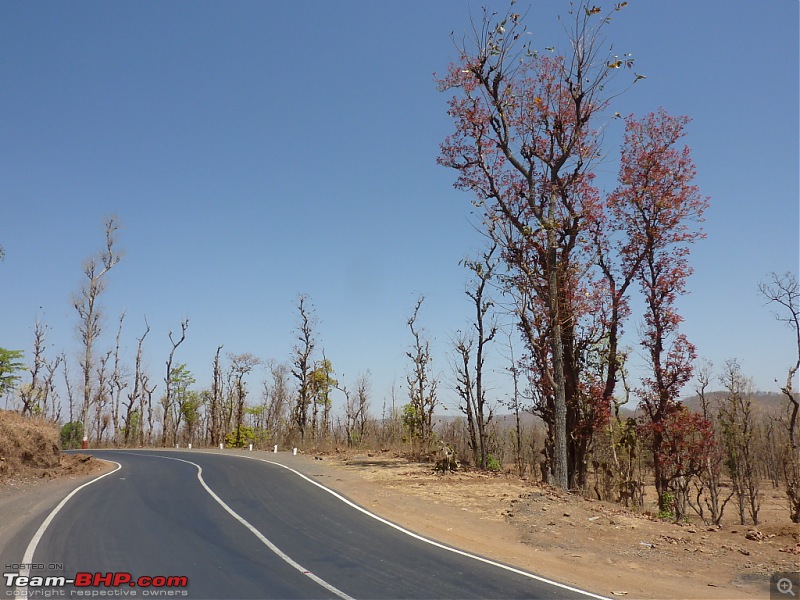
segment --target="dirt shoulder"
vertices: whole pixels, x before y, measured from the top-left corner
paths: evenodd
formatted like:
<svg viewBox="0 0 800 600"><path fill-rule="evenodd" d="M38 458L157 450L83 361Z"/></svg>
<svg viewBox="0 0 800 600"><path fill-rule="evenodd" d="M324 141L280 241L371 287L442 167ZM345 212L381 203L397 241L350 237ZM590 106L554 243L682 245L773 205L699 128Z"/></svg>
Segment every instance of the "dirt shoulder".
<svg viewBox="0 0 800 600"><path fill-rule="evenodd" d="M769 576L776 571L798 571L800 532L788 519L779 490L767 490L762 511L764 524L756 530L727 523L723 528L709 527L697 523L677 524L655 520L610 503L592 501L529 483L515 477L473 472L436 475L428 464L411 463L399 458L372 456L324 457L316 462L327 467L314 469L321 481L381 516L435 540L603 595L638 598L769 598Z"/></svg>

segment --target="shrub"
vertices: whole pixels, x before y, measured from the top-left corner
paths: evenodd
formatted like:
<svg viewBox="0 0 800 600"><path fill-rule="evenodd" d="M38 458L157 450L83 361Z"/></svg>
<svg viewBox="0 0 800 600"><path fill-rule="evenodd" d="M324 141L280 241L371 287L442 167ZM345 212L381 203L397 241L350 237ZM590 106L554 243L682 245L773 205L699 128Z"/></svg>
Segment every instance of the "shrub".
<svg viewBox="0 0 800 600"><path fill-rule="evenodd" d="M81 448L83 435L83 423L75 421L77 422L69 422L62 426L60 432L61 448L67 450Z"/></svg>

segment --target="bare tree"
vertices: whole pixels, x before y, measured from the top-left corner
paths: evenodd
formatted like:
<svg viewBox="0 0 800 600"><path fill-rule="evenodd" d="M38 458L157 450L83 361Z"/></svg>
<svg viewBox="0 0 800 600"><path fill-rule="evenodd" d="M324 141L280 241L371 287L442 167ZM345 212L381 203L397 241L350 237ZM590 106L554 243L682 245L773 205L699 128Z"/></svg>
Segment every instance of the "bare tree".
<svg viewBox="0 0 800 600"><path fill-rule="evenodd" d="M234 445L237 447L243 446L244 442L242 435L242 428L245 409L247 392L244 377L256 367L262 363L260 359L249 353L228 356L231 361L235 384L236 410L234 428Z"/></svg>
<svg viewBox="0 0 800 600"><path fill-rule="evenodd" d="M64 377L65 388L67 392L68 405L69 409L69 423L74 423L74 395L69 373L69 368L66 355L62 354L63 373Z"/></svg>
<svg viewBox="0 0 800 600"><path fill-rule="evenodd" d="M270 439L277 443L281 436L287 409L291 400L290 380L290 370L288 366L271 360L268 364L271 382L264 382L263 400L264 404L264 411L263 426L268 433Z"/></svg>
<svg viewBox="0 0 800 600"><path fill-rule="evenodd" d="M119 443L120 439L120 413L122 392L127 387L126 374L120 359L120 346L123 322L126 316L124 310L120 316L118 326L113 357L113 370L110 383L112 398L112 419L115 443Z"/></svg>
<svg viewBox="0 0 800 600"><path fill-rule="evenodd" d="M721 483L722 473L725 461L725 451L715 442L705 459L705 463L697 478L693 480L694 490L694 501L689 497L689 504L705 522L719 525L723 516L725 507L736 491L732 489L726 496L723 492ZM723 436L718 417L719 407L715 408L707 394L713 378L711 362L705 361L698 368L695 376L696 380L695 390L700 400L702 417L713 424L715 440ZM708 517L706 517L705 509L708 509Z"/></svg>
<svg viewBox="0 0 800 600"><path fill-rule="evenodd" d="M432 371L432 357L430 351L430 342L417 325L419 311L424 301L424 296L420 295L417 301L412 316L406 321L414 340L410 351L406 351L406 356L410 359L411 365L406 377L409 389L409 403L404 408L403 420L411 442L419 444L421 450L426 450L432 440L432 418L437 402L436 394L438 382Z"/></svg>
<svg viewBox="0 0 800 600"><path fill-rule="evenodd" d="M154 413L152 404L153 394L158 385L154 383L152 386L149 386L149 375L142 373L141 378L141 382L143 398L145 401L145 405L147 416L147 431L145 436L144 428L142 428L142 436L147 445L152 445L154 442L154 438L153 434L154 430Z"/></svg>
<svg viewBox="0 0 800 600"><path fill-rule="evenodd" d="M45 368L47 372L45 378L44 387L45 391L42 409L42 414L48 418L48 401L50 405L50 412L49 419L55 422L59 422L61 413L61 405L59 401L58 388L55 382L56 373L64 358L62 354L49 361L45 361Z"/></svg>
<svg viewBox="0 0 800 600"><path fill-rule="evenodd" d="M213 363L211 398L209 410L210 414L209 429L209 434L211 445L215 447L219 444L222 437L221 432L221 408L223 400L223 381L222 372L220 364L220 352L223 346L221 345L217 347Z"/></svg>
<svg viewBox="0 0 800 600"><path fill-rule="evenodd" d="M88 415L93 397L92 375L94 368L94 345L102 330L101 322L102 312L98 301L106 286L106 275L120 260L120 256L115 248L116 236L119 226L116 217L110 217L105 224L105 248L96 256L90 258L84 263L83 270L85 279L80 291L73 299L73 305L79 316L78 330L83 346L83 353L79 362L83 376L83 399L80 416L84 429L84 435L88 435L87 428Z"/></svg>
<svg viewBox="0 0 800 600"><path fill-rule="evenodd" d="M781 276L773 272L769 276L769 280L759 283L759 290L769 303L777 304L781 312L775 314L776 318L788 326L793 330L797 354L788 370L785 386L781 386L781 392L787 397L787 408L786 427L789 441L785 450L783 462L787 496L789 501L790 515L793 522L800 523L800 439L798 439L798 413L800 409L800 402L793 386L795 377L800 369L800 288L796 275L788 271Z"/></svg>
<svg viewBox="0 0 800 600"><path fill-rule="evenodd" d="M754 525L758 525L758 515L760 507L760 476L756 462L755 445L756 426L752 398L752 382L742 374L739 363L735 360L727 360L720 380L726 392L725 396L719 408L719 419L722 429L723 442L725 446L725 460L731 479L738 505L740 524L746 525L746 514L749 513Z"/></svg>
<svg viewBox="0 0 800 600"><path fill-rule="evenodd" d="M29 370L31 377L30 383L20 386L19 391L22 403L21 414L30 416L37 415L48 418L48 408L51 412L49 418L56 420L56 415L60 410L57 401L57 387L54 380L56 372L63 359L61 355L50 361L45 356L47 326L38 318L34 326L34 343L32 363Z"/></svg>
<svg viewBox="0 0 800 600"><path fill-rule="evenodd" d="M488 316L494 304L486 289L492 280L494 269L500 264L496 253L498 244L494 241L488 250L483 253L479 260L464 260L463 264L472 272L473 278L466 290L466 294L470 299L474 308L474 319L471 334L460 334L455 341L455 348L459 358L456 371L458 393L462 400L461 408L466 414L474 463L481 468L486 468L488 457L488 437L487 426L493 417L491 408L487 414L486 390L484 380L484 371L487 347L494 339L498 330L496 322ZM475 353L473 362L473 348Z"/></svg>
<svg viewBox="0 0 800 600"><path fill-rule="evenodd" d="M46 361L44 355L46 332L46 328L41 321L37 318L34 328L34 343L32 364L29 370L31 377L30 383L20 387L20 398L22 402L21 414L29 416L40 413L43 399L45 397L46 391L43 387L40 377L45 368Z"/></svg>
<svg viewBox="0 0 800 600"><path fill-rule="evenodd" d="M163 409L164 411L163 420L162 444L166 445L170 445L174 443L174 439L168 437L172 429L172 408L171 387L170 383L173 376L173 361L175 352L180 345L185 341L186 333L189 323L189 319L184 319L181 323L181 336L176 342L173 338L173 332L170 330L168 336L172 346L166 365L165 388L165 395L163 401Z"/></svg>
<svg viewBox="0 0 800 600"><path fill-rule="evenodd" d="M312 355L316 345L316 339L314 331L317 322L313 307L309 305L308 296L301 294L298 299L297 309L300 315L300 323L297 330L297 338L298 342L294 347L291 373L298 381L297 397L295 406L293 410L293 420L295 428L300 432L301 440L305 440L305 435L308 423L308 408L312 399L311 380L310 375L313 368Z"/></svg>
<svg viewBox="0 0 800 600"><path fill-rule="evenodd" d="M505 369L511 374L513 386L512 391L512 396L507 405L513 412L514 418L514 444L515 462L519 477L523 476L525 471L525 461L522 448L522 441L523 431L521 422L522 400L519 384L520 369L515 356L511 332L508 335L508 346L509 354L507 359L511 365Z"/></svg>
<svg viewBox="0 0 800 600"><path fill-rule="evenodd" d="M344 425L347 445L352 447L363 444L365 438L368 419L369 403L371 388L368 372L360 374L356 381L356 388L354 392L342 384L337 388L345 394L345 421Z"/></svg>
<svg viewBox="0 0 800 600"><path fill-rule="evenodd" d="M96 372L97 382L97 386L94 391L94 396L93 401L95 413L95 438L98 445L102 445L103 441L103 437L110 424L110 419L105 409L107 408L111 401L111 391L108 372L108 365L113 351L109 350L99 358Z"/></svg>
<svg viewBox="0 0 800 600"><path fill-rule="evenodd" d="M137 439L140 446L144 446L144 408L145 396L143 387L142 372L143 368L142 364L143 342L150 330L150 327L145 318L146 331L137 340L137 350L135 360L133 383L133 390L128 396L128 402L124 405L125 413L123 418L124 428L124 435L123 442L126 447L132 439Z"/></svg>

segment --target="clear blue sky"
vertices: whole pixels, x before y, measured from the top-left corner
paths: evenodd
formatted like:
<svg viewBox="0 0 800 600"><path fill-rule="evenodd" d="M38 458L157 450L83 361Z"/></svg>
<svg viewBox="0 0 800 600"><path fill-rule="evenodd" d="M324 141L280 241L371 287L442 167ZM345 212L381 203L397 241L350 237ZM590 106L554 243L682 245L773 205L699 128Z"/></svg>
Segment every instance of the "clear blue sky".
<svg viewBox="0 0 800 600"><path fill-rule="evenodd" d="M130 364L146 316L152 328L144 348L152 379L161 381L169 345L167 333L189 317L188 337L175 359L188 364L202 386L208 386L214 349L288 361L297 322L296 297L307 292L317 309L320 342L344 382L370 369L377 411L392 382L403 383L410 337L405 322L419 293L427 297L419 319L431 337L437 371L449 379L448 342L454 331L467 325L470 307L463 293L466 276L458 261L481 246L470 222L470 196L452 189L455 173L435 164L439 144L451 129L444 95L436 91L433 72L442 73L455 54L449 32L466 32L470 5L462 2L7 2L0 3L0 242L8 255L0 265L0 346L30 352L36 317L50 326L49 355L66 350L75 366L77 317L69 299L82 282L81 262L101 248L103 218L115 213L125 225L118 238L125 257L111 273L102 303L106 314L103 347L111 347L120 311L128 313L122 338ZM687 335L716 366L735 356L760 389L774 390L793 358L791 333L774 321L755 288L768 271L798 271L798 3L793 0L740 1L722 0L631 1L609 30L609 43L637 58L636 71L648 75L614 107L623 114L664 108L693 118L689 131L702 192L712 198L705 226L709 238L694 247L690 295L681 301ZM564 0L531 3L527 22L540 48L562 41L555 13L567 9ZM610 130L607 174L614 175L617 132ZM453 394L443 383L440 395L453 406ZM262 373L250 383L255 400Z"/></svg>

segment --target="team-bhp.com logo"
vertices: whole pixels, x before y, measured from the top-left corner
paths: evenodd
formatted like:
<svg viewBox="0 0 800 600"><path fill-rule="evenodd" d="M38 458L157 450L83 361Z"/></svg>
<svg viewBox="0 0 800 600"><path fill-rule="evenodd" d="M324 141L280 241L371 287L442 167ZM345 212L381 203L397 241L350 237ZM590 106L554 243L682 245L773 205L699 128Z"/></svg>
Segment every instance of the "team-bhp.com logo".
<svg viewBox="0 0 800 600"><path fill-rule="evenodd" d="M18 590L27 589L25 596L36 596L35 590L53 590L66 588L72 586L79 589L71 591L70 595L87 596L99 596L112 595L107 593L100 593L103 588L141 588L141 596L171 596L186 595L186 590L182 589L188 587L188 576L142 576L134 578L130 572L113 572L103 573L79 572L72 578L67 578L63 576L30 576L17 573L2 573L7 590ZM113 595L138 595L131 589L129 594L121 594L117 593Z"/></svg>

